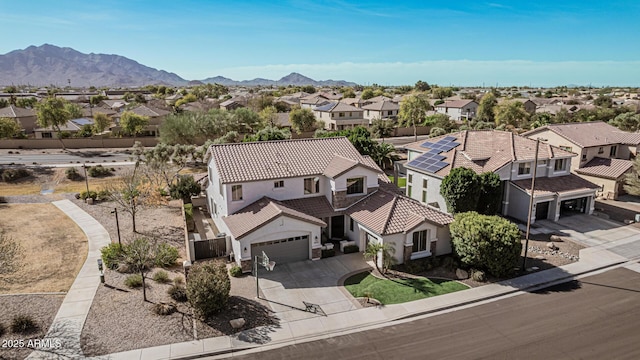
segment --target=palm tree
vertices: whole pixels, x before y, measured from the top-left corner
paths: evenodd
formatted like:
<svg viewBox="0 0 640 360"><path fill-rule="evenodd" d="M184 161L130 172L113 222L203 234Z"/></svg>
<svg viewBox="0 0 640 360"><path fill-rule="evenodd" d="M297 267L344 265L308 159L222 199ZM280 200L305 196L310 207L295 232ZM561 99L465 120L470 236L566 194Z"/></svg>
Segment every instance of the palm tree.
<svg viewBox="0 0 640 360"><path fill-rule="evenodd" d="M389 267L394 264L395 260L393 256L395 253L395 247L390 243L386 243L378 242L376 243L370 242L367 247L364 253L365 259L373 259L375 266L379 273L384 275ZM377 262L380 256L382 260L382 268L381 270Z"/></svg>
<svg viewBox="0 0 640 360"><path fill-rule="evenodd" d="M383 120L379 118L375 118L372 122L370 129L371 132L374 136L382 139L383 144L385 137L390 137L393 133L395 125L393 120Z"/></svg>
<svg viewBox="0 0 640 360"><path fill-rule="evenodd" d="M395 151L395 147L388 143L382 143L374 147L374 152L372 152L371 156L376 163L383 169L385 169L387 163L392 165L395 158L393 154Z"/></svg>

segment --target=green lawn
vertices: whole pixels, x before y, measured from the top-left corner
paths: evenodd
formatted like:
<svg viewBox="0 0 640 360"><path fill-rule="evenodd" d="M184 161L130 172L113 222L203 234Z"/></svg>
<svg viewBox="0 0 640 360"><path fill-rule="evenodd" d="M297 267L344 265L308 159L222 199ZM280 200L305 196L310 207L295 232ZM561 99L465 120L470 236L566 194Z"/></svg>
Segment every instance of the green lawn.
<svg viewBox="0 0 640 360"><path fill-rule="evenodd" d="M406 177L401 177L399 178L398 179L398 186L399 188L403 188L406 187ZM394 178L393 176L388 176L389 179L393 184Z"/></svg>
<svg viewBox="0 0 640 360"><path fill-rule="evenodd" d="M380 279L375 277L368 272L363 272L350 277L345 280L344 287L355 297L363 297L367 294L376 299L385 305L401 303L468 289L466 285L453 281L423 278L400 280L396 280Z"/></svg>

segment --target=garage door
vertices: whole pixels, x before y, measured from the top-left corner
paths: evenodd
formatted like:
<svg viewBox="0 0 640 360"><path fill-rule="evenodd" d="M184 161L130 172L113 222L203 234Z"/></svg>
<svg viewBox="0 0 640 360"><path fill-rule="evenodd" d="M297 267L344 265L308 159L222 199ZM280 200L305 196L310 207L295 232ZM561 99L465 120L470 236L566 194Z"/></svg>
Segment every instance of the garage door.
<svg viewBox="0 0 640 360"><path fill-rule="evenodd" d="M252 244L252 256L261 255L263 251L266 253L270 260L280 264L305 260L309 258L309 236L298 236L300 237L295 237L260 243Z"/></svg>

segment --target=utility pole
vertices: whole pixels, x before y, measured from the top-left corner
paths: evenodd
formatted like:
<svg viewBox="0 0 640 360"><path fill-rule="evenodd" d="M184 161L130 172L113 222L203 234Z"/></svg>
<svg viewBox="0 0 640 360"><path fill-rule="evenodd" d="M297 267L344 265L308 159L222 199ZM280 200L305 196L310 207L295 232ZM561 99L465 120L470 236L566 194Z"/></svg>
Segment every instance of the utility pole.
<svg viewBox="0 0 640 360"><path fill-rule="evenodd" d="M88 179L87 175L86 164L87 163L83 164L84 174L86 186L87 197L89 194Z"/></svg>
<svg viewBox="0 0 640 360"><path fill-rule="evenodd" d="M536 141L534 161L532 174L531 191L530 199L529 203L527 225L526 232L525 245L525 249L522 266L522 271L526 271L526 265L528 249L531 221L534 199L535 180L536 178L538 158L539 145L541 139L537 137Z"/></svg>

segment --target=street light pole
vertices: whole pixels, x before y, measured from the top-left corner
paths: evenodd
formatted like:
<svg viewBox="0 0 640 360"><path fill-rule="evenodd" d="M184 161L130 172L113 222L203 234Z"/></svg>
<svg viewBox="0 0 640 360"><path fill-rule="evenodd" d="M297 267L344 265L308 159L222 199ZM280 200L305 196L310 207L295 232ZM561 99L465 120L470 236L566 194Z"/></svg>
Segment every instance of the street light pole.
<svg viewBox="0 0 640 360"><path fill-rule="evenodd" d="M115 216L117 229L118 241L119 245L121 245L121 241L119 225L118 215L117 208L114 208L114 210L110 212L115 214Z"/></svg>
<svg viewBox="0 0 640 360"><path fill-rule="evenodd" d="M87 175L86 164L83 164L84 174L86 186L87 197L89 194L88 179Z"/></svg>
<svg viewBox="0 0 640 360"><path fill-rule="evenodd" d="M531 187L531 192L528 211L528 215L526 232L525 245L525 249L522 266L522 271L526 271L526 265L528 249L531 221L532 214L534 201L534 194L535 184L538 162L538 155L540 140L540 138L536 138L536 143L534 161L533 167Z"/></svg>

